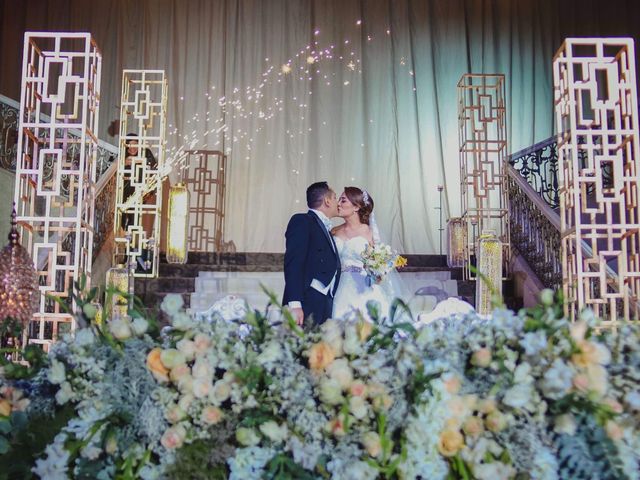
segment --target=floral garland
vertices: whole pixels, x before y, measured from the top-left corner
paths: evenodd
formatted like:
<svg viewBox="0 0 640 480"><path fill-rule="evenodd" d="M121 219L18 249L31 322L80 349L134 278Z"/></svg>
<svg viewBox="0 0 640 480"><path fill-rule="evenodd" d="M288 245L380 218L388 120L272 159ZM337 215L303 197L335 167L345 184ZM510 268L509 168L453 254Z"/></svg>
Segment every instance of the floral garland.
<svg viewBox="0 0 640 480"><path fill-rule="evenodd" d="M196 321L183 311L181 296L166 296L161 308L171 319L171 327L162 335L154 334L154 323L139 316L111 321L107 330L91 323L91 310L81 313L88 326L54 344L45 367L28 380L0 379L0 468L7 464L20 446L21 435L44 417L61 426L50 434L45 449L33 452L33 463L21 466L42 478L248 478L319 478L354 479L385 478L454 478L505 479L525 474L532 479L579 478L640 478L640 330L634 325L616 333L596 333L597 320L587 311L573 325L562 318L562 306L550 292L543 292L541 306L517 315L507 310L496 310L489 320L474 316L447 319L416 330L409 324L394 324L381 319L330 320L311 333L303 333L285 312L283 326L273 327L256 311L235 322Z"/></svg>

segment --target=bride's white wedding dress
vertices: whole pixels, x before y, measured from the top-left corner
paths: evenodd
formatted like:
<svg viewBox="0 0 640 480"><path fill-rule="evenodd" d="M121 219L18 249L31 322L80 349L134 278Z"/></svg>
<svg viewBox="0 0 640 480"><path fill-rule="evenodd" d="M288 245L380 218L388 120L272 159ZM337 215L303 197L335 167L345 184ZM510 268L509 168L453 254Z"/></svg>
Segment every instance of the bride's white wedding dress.
<svg viewBox="0 0 640 480"><path fill-rule="evenodd" d="M334 299L333 310L333 318L343 318L353 314L358 310L367 318L367 302L371 300L378 301L380 308L380 313L383 317L388 315L391 299L381 284L367 285L366 274L363 267L362 254L369 241L364 237L358 236L345 240L334 236L341 263L342 269L340 280Z"/></svg>

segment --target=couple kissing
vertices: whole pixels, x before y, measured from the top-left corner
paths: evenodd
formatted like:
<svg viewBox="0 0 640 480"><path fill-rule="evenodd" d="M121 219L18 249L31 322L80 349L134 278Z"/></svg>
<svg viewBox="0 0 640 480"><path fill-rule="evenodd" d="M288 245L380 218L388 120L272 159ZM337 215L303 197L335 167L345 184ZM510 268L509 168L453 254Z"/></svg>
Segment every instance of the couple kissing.
<svg viewBox="0 0 640 480"><path fill-rule="evenodd" d="M362 259L362 251L378 242L376 231L370 224L374 205L373 200L366 190L355 187L345 187L340 196L325 182L317 182L308 187L306 193L308 212L292 215L285 232L286 244L284 263L285 287L283 303L291 312L298 325L303 325L306 318L316 325L322 324L328 318L341 318L355 311L366 312L366 302L374 300L384 305L388 304L388 298L379 285L371 285L367 282ZM331 220L337 216L345 222L334 228Z"/></svg>

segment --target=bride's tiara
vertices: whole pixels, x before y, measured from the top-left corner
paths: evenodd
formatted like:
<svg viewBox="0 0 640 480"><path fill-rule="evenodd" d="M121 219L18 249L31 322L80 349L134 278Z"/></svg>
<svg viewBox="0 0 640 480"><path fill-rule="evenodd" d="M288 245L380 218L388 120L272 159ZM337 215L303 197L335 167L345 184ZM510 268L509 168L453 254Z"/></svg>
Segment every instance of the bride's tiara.
<svg viewBox="0 0 640 480"><path fill-rule="evenodd" d="M364 205L368 206L369 204L370 199L367 190L363 189L362 190L362 197Z"/></svg>

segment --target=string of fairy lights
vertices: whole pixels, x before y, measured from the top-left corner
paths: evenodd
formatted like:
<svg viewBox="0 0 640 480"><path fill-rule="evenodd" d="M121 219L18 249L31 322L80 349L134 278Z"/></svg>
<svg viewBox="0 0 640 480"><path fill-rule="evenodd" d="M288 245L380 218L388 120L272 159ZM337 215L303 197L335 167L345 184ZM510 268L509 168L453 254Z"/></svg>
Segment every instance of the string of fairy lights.
<svg viewBox="0 0 640 480"><path fill-rule="evenodd" d="M321 32L317 27L313 32L313 41L298 50L282 63L273 63L269 57L264 59L266 66L253 86L232 87L228 96L224 92L216 98L218 88L215 84L197 97L206 99L206 112L198 111L184 122L183 130L192 129L184 134L176 125L168 124L168 137L165 141L165 161L159 172L159 178L164 178L173 171L184 171L188 166L188 151L204 150L209 148L222 150L228 155L235 151L246 150L245 160L250 160L257 136L265 129L268 123L284 113L295 112L302 124L309 114L309 99L313 94L313 88L294 84L296 82L320 82L323 86L349 88L353 83L353 75L362 75L362 61L349 38L322 46L320 42ZM305 94L293 93L289 98L282 95L270 97L265 94L266 87L292 81L290 90L295 91L296 87ZM300 145L303 136L314 132L312 127L288 128L285 132L290 140ZM358 19L353 24L356 29L353 33L362 37L363 47L374 42L377 37L370 33L363 36L364 21ZM130 197L127 203L135 203L146 193L155 189L158 178L154 179L147 184L145 189ZM300 149L291 173L299 177L306 152ZM415 77L406 57L399 58L399 67L406 69L408 75ZM234 124L241 120L257 121L257 127L250 129ZM338 73L347 73L347 78L337 82ZM391 37L391 28L386 28L382 37ZM340 70L328 68L332 62L340 65ZM220 114L217 118L212 118L217 106ZM325 128L328 124L325 119L320 125ZM183 103L186 99L182 94L179 98ZM415 93L415 79L411 83ZM202 133L203 123L208 127ZM267 139L266 144L271 146L272 142ZM282 153L278 153L277 158L282 159ZM374 119L370 118L368 123L374 123ZM365 144L361 142L360 147L364 148Z"/></svg>

